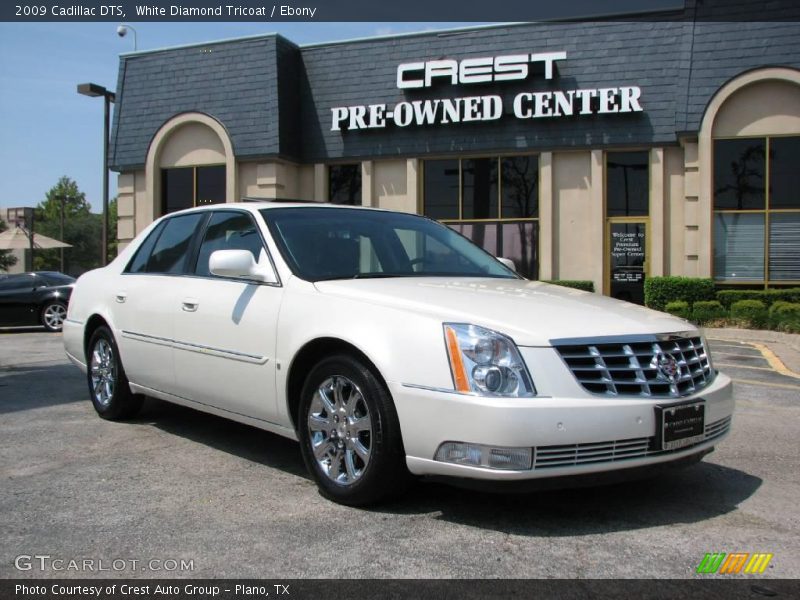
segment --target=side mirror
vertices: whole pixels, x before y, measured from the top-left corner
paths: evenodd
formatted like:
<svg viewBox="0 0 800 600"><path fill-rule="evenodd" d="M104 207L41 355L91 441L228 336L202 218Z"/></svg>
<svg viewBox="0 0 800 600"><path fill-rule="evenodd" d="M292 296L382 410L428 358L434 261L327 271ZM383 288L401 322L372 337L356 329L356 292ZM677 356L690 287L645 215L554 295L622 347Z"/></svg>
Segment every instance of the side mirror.
<svg viewBox="0 0 800 600"><path fill-rule="evenodd" d="M514 261L508 258L502 257L498 257L497 260L505 266L515 272L516 272L516 267Z"/></svg>
<svg viewBox="0 0 800 600"><path fill-rule="evenodd" d="M229 250L219 250L212 253L209 259L209 269L211 273L222 277L241 278L270 283L276 283L277 279L271 267L260 266L254 259L252 253L246 250L233 249Z"/></svg>

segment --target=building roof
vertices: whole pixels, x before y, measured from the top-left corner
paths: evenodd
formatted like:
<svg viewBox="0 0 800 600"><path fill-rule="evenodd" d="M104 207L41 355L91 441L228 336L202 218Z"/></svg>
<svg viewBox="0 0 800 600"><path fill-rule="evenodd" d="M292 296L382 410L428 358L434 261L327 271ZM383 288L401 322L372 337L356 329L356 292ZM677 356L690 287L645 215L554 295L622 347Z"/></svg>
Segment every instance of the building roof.
<svg viewBox="0 0 800 600"><path fill-rule="evenodd" d="M708 101L725 82L747 70L768 66L800 67L800 6L780 0L761 5L744 0L723 0L700 3L688 0L682 14L640 16L623 21L559 22L514 24L300 46L275 34L121 56L110 152L111 167L119 171L143 167L151 139L167 120L183 112L202 112L218 120L227 130L238 160L272 157L307 163L346 159L564 149L581 147L675 145L680 134L697 132ZM351 132L331 131L331 107L380 103L392 105L405 100L491 94L502 95L507 112L518 92L614 87L622 85L640 86L643 112L621 115L525 120L506 118L490 123L469 123L432 127L409 126ZM395 84L398 63L446 58L458 59L547 51L567 51L567 59L559 63L556 79L548 81L540 77L489 86L441 86L427 90L400 90Z"/></svg>

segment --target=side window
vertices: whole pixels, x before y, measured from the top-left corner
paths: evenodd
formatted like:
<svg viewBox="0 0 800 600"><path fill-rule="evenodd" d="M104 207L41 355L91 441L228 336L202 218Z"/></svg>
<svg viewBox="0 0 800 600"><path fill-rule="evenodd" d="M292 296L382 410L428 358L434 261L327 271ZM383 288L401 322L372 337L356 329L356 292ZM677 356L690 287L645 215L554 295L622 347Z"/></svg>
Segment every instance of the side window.
<svg viewBox="0 0 800 600"><path fill-rule="evenodd" d="M155 227L138 249L133 258L129 263L125 270L126 273L144 273L153 248L164 226L164 221Z"/></svg>
<svg viewBox="0 0 800 600"><path fill-rule="evenodd" d="M211 275L209 268L209 260L212 253L219 250L237 249L250 251L255 261L259 262L263 248L262 241L254 221L247 213L221 211L214 213L210 220L201 245L195 270L196 275L207 277Z"/></svg>
<svg viewBox="0 0 800 600"><path fill-rule="evenodd" d="M159 273L172 274L182 272L193 235L205 215L201 213L195 213L171 218L166 221L161 234L156 241L145 268L146 273Z"/></svg>
<svg viewBox="0 0 800 600"><path fill-rule="evenodd" d="M0 280L0 290L5 291L19 290L29 288L33 288L34 284L33 279L28 275L18 276L11 276Z"/></svg>

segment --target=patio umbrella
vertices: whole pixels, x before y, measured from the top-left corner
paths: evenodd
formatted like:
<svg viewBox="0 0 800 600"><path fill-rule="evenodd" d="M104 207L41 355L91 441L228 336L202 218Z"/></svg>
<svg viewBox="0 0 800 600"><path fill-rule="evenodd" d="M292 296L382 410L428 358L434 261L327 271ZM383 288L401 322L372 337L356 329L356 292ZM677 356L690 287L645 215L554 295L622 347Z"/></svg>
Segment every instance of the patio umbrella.
<svg viewBox="0 0 800 600"><path fill-rule="evenodd" d="M4 232L0 233L0 250L25 249L29 249L31 245L30 240L26 231L20 227L14 227ZM46 249L71 247L71 245L41 234L34 233L33 238L33 246L37 249Z"/></svg>

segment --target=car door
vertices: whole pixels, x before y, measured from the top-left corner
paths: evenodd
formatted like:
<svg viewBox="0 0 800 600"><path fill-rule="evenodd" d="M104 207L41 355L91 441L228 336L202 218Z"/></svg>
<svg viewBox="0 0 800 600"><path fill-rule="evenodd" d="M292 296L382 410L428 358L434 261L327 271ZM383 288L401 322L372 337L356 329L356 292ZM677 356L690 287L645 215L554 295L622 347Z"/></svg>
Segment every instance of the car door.
<svg viewBox="0 0 800 600"><path fill-rule="evenodd" d="M127 376L132 383L157 391L175 394L175 381L173 359L175 309L178 305L185 279L185 271L196 235L208 213L201 212L169 217L156 227L142 244L122 274L118 276L110 290L113 297L109 299L115 325L119 332L118 345Z"/></svg>
<svg viewBox="0 0 800 600"><path fill-rule="evenodd" d="M38 324L38 315L33 308L33 300L36 278L30 274L9 275L0 280L0 325L7 326L17 326Z"/></svg>
<svg viewBox="0 0 800 600"><path fill-rule="evenodd" d="M194 276L184 278L175 312L175 372L178 394L191 400L261 420L276 421L275 368L276 326L283 290L276 276L274 284L214 276L209 272L209 259L214 250L243 249L252 252L255 261L275 272L264 243L260 229L250 212L230 209L215 211L208 222L193 265Z"/></svg>

